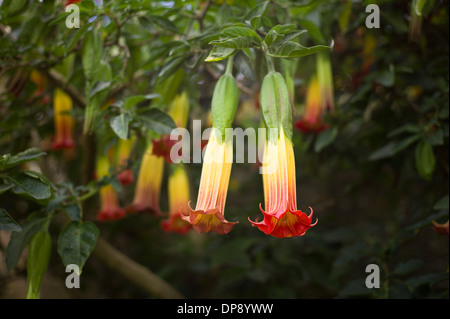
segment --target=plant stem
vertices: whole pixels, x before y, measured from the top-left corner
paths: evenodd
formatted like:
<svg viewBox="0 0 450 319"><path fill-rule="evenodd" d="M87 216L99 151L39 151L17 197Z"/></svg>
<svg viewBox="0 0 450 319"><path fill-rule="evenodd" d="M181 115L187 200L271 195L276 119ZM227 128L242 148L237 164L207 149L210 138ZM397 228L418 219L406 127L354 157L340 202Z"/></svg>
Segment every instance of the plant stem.
<svg viewBox="0 0 450 319"><path fill-rule="evenodd" d="M271 57L267 55L266 54L266 59L268 70L268 72L275 72L275 69L274 64L272 58L273 57Z"/></svg>
<svg viewBox="0 0 450 319"><path fill-rule="evenodd" d="M226 72L224 73L229 74L231 75L232 73L233 61L233 57L235 56L231 55L228 59L228 62L226 68Z"/></svg>

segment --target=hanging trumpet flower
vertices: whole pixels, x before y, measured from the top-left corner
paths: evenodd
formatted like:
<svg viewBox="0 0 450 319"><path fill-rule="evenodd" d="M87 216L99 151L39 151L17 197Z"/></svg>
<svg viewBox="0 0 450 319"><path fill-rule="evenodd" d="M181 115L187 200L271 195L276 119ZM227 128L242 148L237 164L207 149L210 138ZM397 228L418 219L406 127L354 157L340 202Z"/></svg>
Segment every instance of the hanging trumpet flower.
<svg viewBox="0 0 450 319"><path fill-rule="evenodd" d="M53 102L54 110L54 120L56 132L54 140L51 147L55 150L62 149L69 149L75 147L75 143L73 139L73 130L74 122L72 117L69 113L72 109L73 103L71 97L65 93L62 89L56 88L54 91L54 98Z"/></svg>
<svg viewBox="0 0 450 319"><path fill-rule="evenodd" d="M134 182L134 174L131 168L126 168L128 165L128 161L130 160L130 156L131 150L135 142L135 137L133 136L126 140L120 139L118 145L117 153L117 158L118 168L119 172L117 177L120 182L124 186L128 185Z"/></svg>
<svg viewBox="0 0 450 319"><path fill-rule="evenodd" d="M100 221L109 221L118 219L122 218L126 215L126 211L119 205L117 194L115 190L111 184L106 185L101 187L99 191L100 194L101 208L96 218ZM99 155L96 162L96 175L98 179L109 175L110 174L109 170L110 166L109 160L107 155Z"/></svg>
<svg viewBox="0 0 450 319"><path fill-rule="evenodd" d="M170 106L168 113L174 121L177 127L185 128L187 124L188 117L189 111L189 98L187 93L188 92L184 91L175 97ZM161 156L165 158L166 162L172 163L170 156L170 152L172 148L179 140L172 140L169 134L164 134L161 138L157 140L153 140L153 153L158 156Z"/></svg>
<svg viewBox="0 0 450 319"><path fill-rule="evenodd" d="M329 53L325 51L317 52L316 63L317 75L317 79L319 86L320 94L321 98L322 110L326 110L330 111L334 110L335 106L334 99L334 90L333 77Z"/></svg>
<svg viewBox="0 0 450 319"><path fill-rule="evenodd" d="M30 79L36 85L36 89L33 95L36 97L41 96L43 93L46 87L46 79L40 72L35 69L31 70Z"/></svg>
<svg viewBox="0 0 450 319"><path fill-rule="evenodd" d="M126 209L129 213L146 212L151 212L158 216L163 215L160 211L159 203L160 193L164 168L164 158L154 155L152 151L153 145L150 143L143 156L137 181L134 199L132 205Z"/></svg>
<svg viewBox="0 0 450 319"><path fill-rule="evenodd" d="M323 111L324 112L321 93L320 92L318 78L314 75L311 79L308 85L306 96L305 107L305 111L300 120L295 123L295 128L305 133L308 132L320 132L328 127L322 122Z"/></svg>
<svg viewBox="0 0 450 319"><path fill-rule="evenodd" d="M186 203L189 201L190 195L189 180L185 169L182 163L175 165L171 165L168 181L169 218L161 222L161 227L167 232L176 232L184 235L191 227L189 223L181 218L183 213L187 215L187 207Z"/></svg>
<svg viewBox="0 0 450 319"><path fill-rule="evenodd" d="M280 73L272 71L265 76L261 90L261 104L264 120L269 133L266 139L262 169L265 204L265 211L260 204L260 209L264 216L264 220L260 222L249 221L260 230L269 235L280 238L304 235L307 230L317 223L311 224L312 212L309 216L297 209L295 164L293 148L291 140L292 130L292 116L288 90L284 79Z"/></svg>
<svg viewBox="0 0 450 319"><path fill-rule="evenodd" d="M232 63L232 58L229 59L226 73L220 77L214 89L211 106L213 126L205 152L202 169L197 201L195 209L192 209L189 201L188 208L188 212L184 212L183 219L189 222L198 233L213 231L220 234L225 234L229 232L236 223L227 221L224 216L224 211L233 158L233 152L232 137L226 136L225 129L231 127L236 111L238 103L238 90L237 85L231 73Z"/></svg>

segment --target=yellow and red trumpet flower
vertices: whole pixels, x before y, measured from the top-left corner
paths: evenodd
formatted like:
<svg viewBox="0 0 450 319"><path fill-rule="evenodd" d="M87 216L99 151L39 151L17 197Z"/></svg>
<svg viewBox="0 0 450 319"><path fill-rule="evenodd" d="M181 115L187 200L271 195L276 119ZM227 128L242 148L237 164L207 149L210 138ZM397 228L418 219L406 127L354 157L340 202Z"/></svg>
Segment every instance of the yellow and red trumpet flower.
<svg viewBox="0 0 450 319"><path fill-rule="evenodd" d="M177 127L182 128L186 128L189 112L189 98L187 92L183 91L181 94L176 95L169 108L168 114L172 117ZM153 141L153 153L158 156L163 156L167 163L172 163L170 156L170 152L172 148L180 140L172 140L169 134L164 134L158 139Z"/></svg>
<svg viewBox="0 0 450 319"><path fill-rule="evenodd" d="M56 132L52 145L52 149L56 150L63 149L71 149L75 147L75 142L73 138L73 133L74 121L70 113L73 106L72 98L61 89L57 87L54 91L53 105L54 107L54 120Z"/></svg>
<svg viewBox="0 0 450 319"><path fill-rule="evenodd" d="M218 134L212 133L206 147L196 207L192 209L189 201L188 206L188 212L184 212L182 218L190 223L198 233L202 233L212 231L222 235L228 233L236 223L227 221L224 216L224 211L232 165L233 157L233 144L229 141L221 141L217 138Z"/></svg>
<svg viewBox="0 0 450 319"><path fill-rule="evenodd" d="M311 132L317 133L322 131L326 129L327 125L323 123L322 119L324 111L323 106L318 79L314 75L309 82L306 95L305 108L304 114L302 116L294 125L294 127L304 133Z"/></svg>
<svg viewBox="0 0 450 319"><path fill-rule="evenodd" d="M183 164L179 164L177 165L171 165L171 171L168 178L168 190L169 212L168 219L161 221L161 227L167 232L174 232L184 234L188 232L192 228L189 222L182 219L182 215L187 214L187 203L190 197L190 190L188 176Z"/></svg>
<svg viewBox="0 0 450 319"><path fill-rule="evenodd" d="M146 212L152 213L158 216L162 216L159 205L160 194L164 168L164 158L154 155L152 151L153 147L151 143L147 148L143 156L142 160L136 185L135 193L132 205L127 208L127 211L131 213Z"/></svg>
<svg viewBox="0 0 450 319"><path fill-rule="evenodd" d="M311 224L312 212L308 215L297 209L295 161L293 147L291 140L292 132L292 112L287 85L282 75L272 70L264 78L261 89L261 107L265 125L269 132L266 138L261 172L263 176L263 182L265 205L265 211L260 205L260 209L264 216L263 222L254 222L249 219L252 225L268 235L281 238L304 235L308 229L317 223Z"/></svg>
<svg viewBox="0 0 450 319"><path fill-rule="evenodd" d="M256 222L250 221L253 225L266 234L281 238L304 235L306 231L317 223L311 224L312 214L312 207L310 215L306 215L303 211L297 209L295 166L294 154L291 141L286 136L281 127L281 132L275 143L270 140L266 140L262 169L265 204L265 211L260 204L260 209L264 216L264 220L260 222Z"/></svg>
<svg viewBox="0 0 450 319"><path fill-rule="evenodd" d="M117 176L118 179L124 187L125 186L134 183L134 174L132 169L126 168L128 165L128 161L130 160L130 156L131 150L135 142L135 137L131 137L126 140L120 139L117 152L118 152L117 157L118 168L119 172Z"/></svg>
<svg viewBox="0 0 450 319"><path fill-rule="evenodd" d="M101 187L99 191L100 195L101 207L97 217L98 221L108 221L120 219L126 215L126 211L119 205L117 194L114 188L110 183ZM109 170L110 166L109 160L107 155L101 155L97 157L96 166L96 176L98 180L110 174Z"/></svg>
<svg viewBox="0 0 450 319"><path fill-rule="evenodd" d="M237 106L239 101L237 85L231 73L232 65L232 57L229 57L226 73L220 77L215 87L211 103L212 117L212 129L204 155L201 177L196 206L194 210L188 202L188 211L184 213L182 218L190 223L195 230L199 233L209 232L212 231L222 235L228 233L236 223L227 221L224 216L224 211L232 165L233 157L233 151L232 136L228 136L224 133L227 128L231 128L236 112Z"/></svg>

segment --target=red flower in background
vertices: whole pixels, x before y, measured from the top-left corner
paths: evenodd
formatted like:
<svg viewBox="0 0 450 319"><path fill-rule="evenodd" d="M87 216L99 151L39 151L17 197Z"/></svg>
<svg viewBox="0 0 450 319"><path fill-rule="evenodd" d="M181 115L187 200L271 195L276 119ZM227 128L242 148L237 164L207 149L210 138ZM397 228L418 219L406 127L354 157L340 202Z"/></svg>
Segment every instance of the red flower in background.
<svg viewBox="0 0 450 319"><path fill-rule="evenodd" d="M108 184L100 188L99 192L100 196L101 207L96 219L100 221L109 221L118 219L123 218L126 214L126 212L119 204L116 192L112 185ZM96 165L96 174L97 178L101 178L109 175L109 170L110 166L108 157L106 155L102 155L97 158Z"/></svg>
<svg viewBox="0 0 450 319"><path fill-rule="evenodd" d="M324 111L321 99L319 84L317 77L313 75L313 77L310 81L307 89L305 111L301 119L294 123L294 127L300 131L304 133L313 132L318 133L328 128L328 126L322 122L322 118Z"/></svg>
<svg viewBox="0 0 450 319"><path fill-rule="evenodd" d="M75 147L75 143L73 139L73 132L74 121L71 115L69 114L72 109L73 105L72 99L60 88L56 88L54 92L54 98L53 102L54 112L54 117L55 127L56 131L54 140L52 144L52 149L56 150L63 149L70 149Z"/></svg>

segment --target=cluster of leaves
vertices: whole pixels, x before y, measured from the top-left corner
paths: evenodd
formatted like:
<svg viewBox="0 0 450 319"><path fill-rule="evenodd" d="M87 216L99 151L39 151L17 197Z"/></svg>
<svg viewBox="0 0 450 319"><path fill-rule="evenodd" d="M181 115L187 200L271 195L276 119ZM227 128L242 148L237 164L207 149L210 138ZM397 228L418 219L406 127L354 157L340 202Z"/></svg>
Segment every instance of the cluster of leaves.
<svg viewBox="0 0 450 319"><path fill-rule="evenodd" d="M418 43L408 40L409 1L384 1L380 6L382 28L370 30L365 27L365 1L271 1L129 0L99 1L85 0L77 3L80 11L80 28L67 28L63 1L4 1L0 6L0 114L2 118L0 125L0 230L13 231L6 253L7 270L13 269L33 235L44 229L62 213L70 220L62 230L58 229L57 250L64 265L73 264L83 267L95 246L100 230L110 238L129 236L134 242L128 253L192 297L346 297L363 296L379 298L448 297L448 286L442 284L448 277L442 256L433 256L439 263L429 271L423 268L429 263L425 243L430 243L431 222L448 220L448 30L448 6L434 1L412 1L414 7L425 19ZM97 206L89 202L102 186L110 183L119 189L116 175L93 181L94 139L109 146L136 133L145 144L145 131L157 135L169 133L176 125L165 111L179 86L189 90L194 117L208 108L212 81L223 69L222 61L234 55L236 77L243 86L257 87L273 58L276 68L293 75L296 85L294 115L301 110L304 83L314 71L314 53L329 50L333 41L332 58L337 106L335 112L328 115L329 129L317 135L294 134L299 190L317 202L311 204L320 217L319 225L304 238L278 240L242 227L226 237L208 236L206 241L148 230L158 228L155 221L143 216L133 216L111 226L90 222ZM63 154L29 147L38 139L41 147L53 133L52 110L49 104L32 95L37 86L27 79L31 69L37 69L47 77L50 85L46 93L59 85L71 96L77 107L72 114L76 120L80 147L74 160L66 162ZM231 184L226 213L239 220L244 216L256 216L258 204L263 201L262 191L256 190L260 176L239 170L237 190ZM369 262L382 266L383 288L369 291L364 284L364 268ZM29 168L36 159L45 164L55 159L64 171L66 182L53 181L55 172L48 175ZM374 38L375 46L364 53L364 38ZM85 275L95 283L97 276L85 269ZM371 69L362 70L362 65L369 60ZM421 242L420 250L407 249ZM371 195L383 198L375 203ZM115 287L111 282L111 297Z"/></svg>

